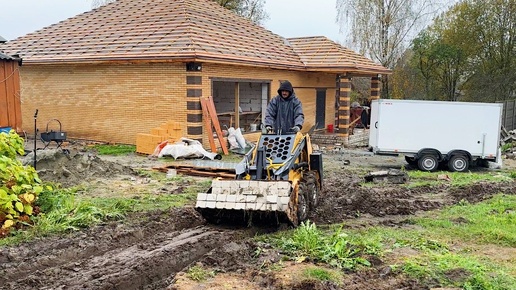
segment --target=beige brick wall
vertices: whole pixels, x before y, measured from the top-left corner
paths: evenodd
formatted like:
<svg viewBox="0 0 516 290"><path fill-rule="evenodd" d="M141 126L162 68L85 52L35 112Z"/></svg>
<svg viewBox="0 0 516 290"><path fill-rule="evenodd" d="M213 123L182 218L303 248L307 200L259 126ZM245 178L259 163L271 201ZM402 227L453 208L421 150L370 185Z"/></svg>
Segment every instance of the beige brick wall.
<svg viewBox="0 0 516 290"><path fill-rule="evenodd" d="M47 122L55 117L62 122L62 130L67 132L69 139L84 139L116 143L135 144L137 133L150 133L151 129L169 120L174 120L182 123L182 131L186 132L189 125L203 125L202 123L187 124L187 101L195 101L199 98L186 97L186 71L184 63L151 63L147 64L107 64L85 65L25 65L21 67L21 89L23 128L32 135L34 122L33 117L35 109L39 109L38 128L45 132ZM250 67L242 67L204 63L202 72L189 72L188 76L197 75L202 76L202 85L188 85L188 88L201 88L204 96L211 95L211 78L252 79L271 80L271 94L274 96L281 80L289 79L296 88L296 93L303 103L306 119L305 127L310 127L315 121L315 88L327 88L327 100L326 124L333 123L334 114L335 74L287 71ZM57 130L56 122L51 122L49 128ZM203 140L206 145L207 139L205 135ZM200 136L185 136L195 138Z"/></svg>

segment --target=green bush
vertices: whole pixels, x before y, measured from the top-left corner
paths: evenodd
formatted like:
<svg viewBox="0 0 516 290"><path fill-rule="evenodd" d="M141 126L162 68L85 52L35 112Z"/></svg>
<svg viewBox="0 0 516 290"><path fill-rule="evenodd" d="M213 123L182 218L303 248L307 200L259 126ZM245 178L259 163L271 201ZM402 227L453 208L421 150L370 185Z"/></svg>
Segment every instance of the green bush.
<svg viewBox="0 0 516 290"><path fill-rule="evenodd" d="M0 134L0 223L1 227L0 232L0 237L5 237L13 227L25 224L31 223L31 217L34 213L33 205L39 194L43 191L43 187L39 178L34 168L30 166L23 166L17 158L17 154L24 154L24 148L23 139L12 129L8 134L4 132Z"/></svg>

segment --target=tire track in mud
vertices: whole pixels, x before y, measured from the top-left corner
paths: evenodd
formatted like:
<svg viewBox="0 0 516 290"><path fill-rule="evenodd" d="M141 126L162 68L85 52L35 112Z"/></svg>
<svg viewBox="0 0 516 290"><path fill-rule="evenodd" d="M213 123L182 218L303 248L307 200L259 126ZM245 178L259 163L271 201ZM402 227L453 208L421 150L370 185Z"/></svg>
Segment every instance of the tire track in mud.
<svg viewBox="0 0 516 290"><path fill-rule="evenodd" d="M511 194L516 193L516 182L482 182L461 186L453 186L449 184L432 185L413 188L409 189L395 185L385 184L380 187L366 187L361 185L362 179L353 174L335 174L327 174L321 196L319 205L315 212L311 214L310 219L315 222L325 224L338 223L348 219L352 219L363 214L368 214L375 217L381 217L398 215L403 216L412 215L420 211L428 211L455 204L463 200L475 203L489 198L498 193Z"/></svg>
<svg viewBox="0 0 516 290"><path fill-rule="evenodd" d="M242 230L216 228L203 225L204 221L190 209L178 209L172 213L168 213L151 222L133 225L125 228L115 225L102 227L73 236L38 241L34 243L0 250L0 289L145 289L166 288L170 278L190 264L202 258L205 254L230 242L245 238L248 234ZM31 250L37 249L37 254ZM41 247L40 242L46 245Z"/></svg>

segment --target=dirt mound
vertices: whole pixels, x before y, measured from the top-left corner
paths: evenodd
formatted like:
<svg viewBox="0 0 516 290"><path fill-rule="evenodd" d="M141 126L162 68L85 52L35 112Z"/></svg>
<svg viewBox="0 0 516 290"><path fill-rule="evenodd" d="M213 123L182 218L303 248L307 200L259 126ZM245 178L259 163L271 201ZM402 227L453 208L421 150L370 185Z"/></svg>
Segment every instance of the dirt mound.
<svg viewBox="0 0 516 290"><path fill-rule="evenodd" d="M69 187L77 185L83 182L92 180L93 178L117 175L135 175L134 170L127 166L122 165L118 163L103 160L94 154L86 152L72 151L67 155L61 150L52 149L50 150L43 150L37 151L36 157L37 157L36 167L40 178L44 181L59 183L64 187ZM24 165L33 163L33 153L29 153L22 161Z"/></svg>

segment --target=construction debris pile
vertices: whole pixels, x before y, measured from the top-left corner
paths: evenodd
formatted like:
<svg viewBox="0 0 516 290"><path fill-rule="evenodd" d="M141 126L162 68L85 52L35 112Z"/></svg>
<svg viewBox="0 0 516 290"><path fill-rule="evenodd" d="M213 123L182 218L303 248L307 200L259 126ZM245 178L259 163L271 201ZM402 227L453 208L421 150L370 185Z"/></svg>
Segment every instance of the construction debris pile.
<svg viewBox="0 0 516 290"><path fill-rule="evenodd" d="M73 150L68 154L63 153L63 151L58 149L49 149L47 150L38 150L36 156L36 169L41 180L44 181L59 183L64 187L69 187L78 185L93 178L112 175L121 174L134 175L135 173L132 168L116 163L102 160L93 153L84 153ZM25 165L33 165L34 154L31 152L23 158L22 163Z"/></svg>

